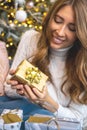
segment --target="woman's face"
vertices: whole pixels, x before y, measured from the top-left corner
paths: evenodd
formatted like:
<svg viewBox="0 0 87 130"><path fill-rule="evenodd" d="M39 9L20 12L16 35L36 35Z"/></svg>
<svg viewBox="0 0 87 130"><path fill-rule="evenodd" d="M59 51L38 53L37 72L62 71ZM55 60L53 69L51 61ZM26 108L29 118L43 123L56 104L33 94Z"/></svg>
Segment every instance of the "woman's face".
<svg viewBox="0 0 87 130"><path fill-rule="evenodd" d="M75 20L75 15L73 10L71 6L65 6L61 8L57 13L52 20L50 24L50 31L51 35L50 42L50 46L55 49L65 48L72 45L76 39L77 38L76 35Z"/></svg>

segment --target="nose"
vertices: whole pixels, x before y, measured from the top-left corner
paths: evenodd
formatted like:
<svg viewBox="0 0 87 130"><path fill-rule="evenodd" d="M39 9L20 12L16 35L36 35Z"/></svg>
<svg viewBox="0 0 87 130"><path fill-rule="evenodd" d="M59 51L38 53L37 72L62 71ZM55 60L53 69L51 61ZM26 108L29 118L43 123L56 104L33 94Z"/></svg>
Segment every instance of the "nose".
<svg viewBox="0 0 87 130"><path fill-rule="evenodd" d="M66 33L66 28L64 24L63 26L61 26L58 30L58 35L64 37Z"/></svg>

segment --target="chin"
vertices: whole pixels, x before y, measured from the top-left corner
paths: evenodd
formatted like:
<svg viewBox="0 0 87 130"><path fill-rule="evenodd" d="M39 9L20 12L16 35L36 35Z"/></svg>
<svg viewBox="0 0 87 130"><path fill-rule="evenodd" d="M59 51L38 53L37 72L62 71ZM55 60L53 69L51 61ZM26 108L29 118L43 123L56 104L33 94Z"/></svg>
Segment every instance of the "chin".
<svg viewBox="0 0 87 130"><path fill-rule="evenodd" d="M59 49L64 48L62 46L54 44L51 44L50 47L54 49Z"/></svg>

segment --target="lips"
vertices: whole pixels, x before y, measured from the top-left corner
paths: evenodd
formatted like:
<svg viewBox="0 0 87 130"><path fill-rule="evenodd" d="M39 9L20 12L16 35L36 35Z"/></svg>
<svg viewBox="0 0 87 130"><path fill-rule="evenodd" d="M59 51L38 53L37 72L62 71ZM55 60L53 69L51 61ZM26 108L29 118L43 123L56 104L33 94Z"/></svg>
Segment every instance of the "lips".
<svg viewBox="0 0 87 130"><path fill-rule="evenodd" d="M59 38L53 37L52 40L55 44L62 44L63 42L64 41Z"/></svg>

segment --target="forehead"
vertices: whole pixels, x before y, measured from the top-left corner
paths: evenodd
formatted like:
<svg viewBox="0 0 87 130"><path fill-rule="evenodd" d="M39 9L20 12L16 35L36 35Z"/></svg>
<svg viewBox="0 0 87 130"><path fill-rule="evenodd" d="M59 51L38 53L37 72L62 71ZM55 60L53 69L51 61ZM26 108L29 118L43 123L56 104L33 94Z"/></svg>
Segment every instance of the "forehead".
<svg viewBox="0 0 87 130"><path fill-rule="evenodd" d="M67 5L62 7L57 11L56 15L58 15L64 18L65 19L72 21L70 22L75 22L75 13L72 7L73 6Z"/></svg>

